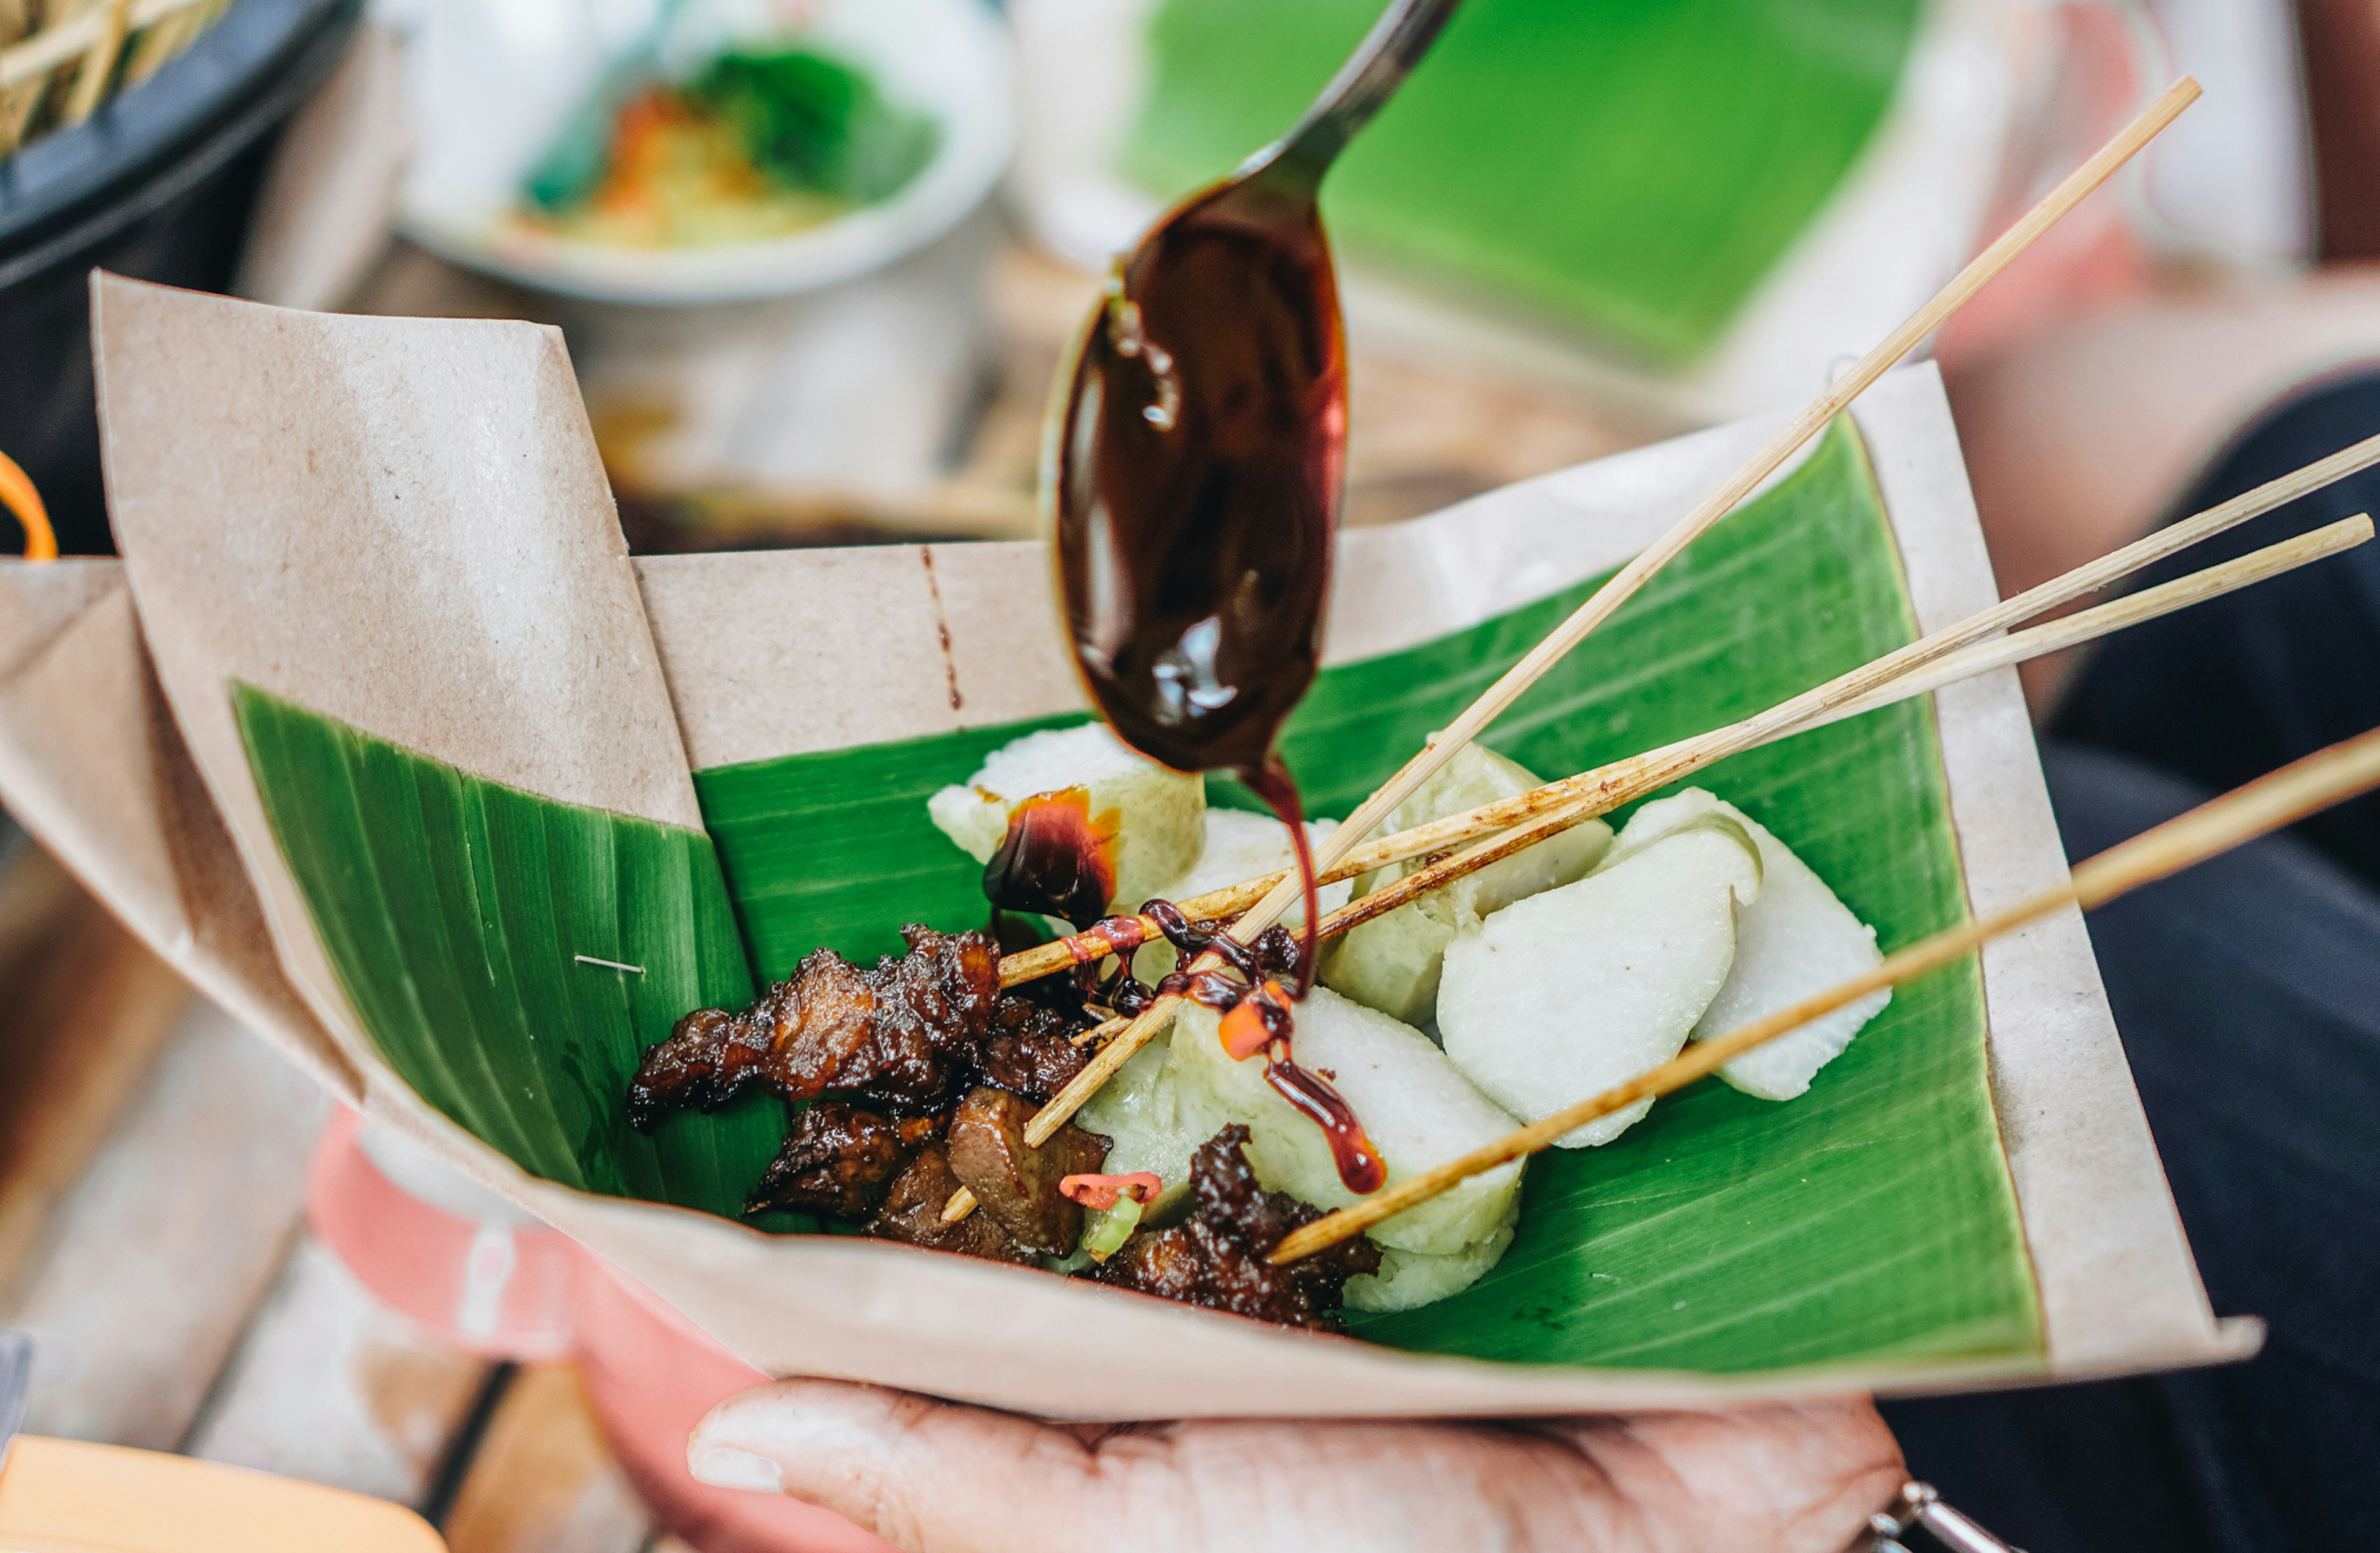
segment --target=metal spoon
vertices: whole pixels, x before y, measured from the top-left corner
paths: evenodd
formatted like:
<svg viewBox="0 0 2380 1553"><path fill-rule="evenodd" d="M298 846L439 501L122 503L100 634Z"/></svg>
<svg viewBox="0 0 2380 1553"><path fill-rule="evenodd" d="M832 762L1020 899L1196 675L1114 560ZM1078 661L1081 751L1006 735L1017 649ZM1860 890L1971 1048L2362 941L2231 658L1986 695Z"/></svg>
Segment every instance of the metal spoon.
<svg viewBox="0 0 2380 1553"><path fill-rule="evenodd" d="M1460 0L1397 0L1294 127L1225 179L1181 201L1118 263L1107 294L1084 328L1050 420L1043 467L1068 636L1091 696L1126 743L1177 770L1268 773L1274 735L1318 668L1342 482L1347 378L1335 276L1316 200L1323 175L1426 52Z"/></svg>

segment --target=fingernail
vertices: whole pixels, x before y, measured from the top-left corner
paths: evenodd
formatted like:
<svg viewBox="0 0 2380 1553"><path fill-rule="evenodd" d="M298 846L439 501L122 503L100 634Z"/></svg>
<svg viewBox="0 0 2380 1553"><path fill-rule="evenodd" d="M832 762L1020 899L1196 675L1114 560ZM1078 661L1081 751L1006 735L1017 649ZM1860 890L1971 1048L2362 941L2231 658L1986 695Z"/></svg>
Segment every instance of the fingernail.
<svg viewBox="0 0 2380 1553"><path fill-rule="evenodd" d="M783 1493L782 1469L776 1461L747 1450L721 1445L698 1445L690 1454L688 1468L696 1481L716 1487L774 1493Z"/></svg>

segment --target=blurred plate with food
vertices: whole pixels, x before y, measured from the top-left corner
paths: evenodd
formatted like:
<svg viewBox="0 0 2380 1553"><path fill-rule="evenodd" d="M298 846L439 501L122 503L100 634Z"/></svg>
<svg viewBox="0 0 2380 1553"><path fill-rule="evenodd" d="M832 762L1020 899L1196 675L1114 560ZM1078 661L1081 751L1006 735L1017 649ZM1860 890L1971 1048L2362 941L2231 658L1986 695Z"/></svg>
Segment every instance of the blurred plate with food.
<svg viewBox="0 0 2380 1553"><path fill-rule="evenodd" d="M984 200L1004 168L1012 138L1008 46L1002 27L979 0L419 0L392 18L411 33L406 89L418 141L400 198L399 221L406 235L454 261L550 291L622 302L722 302L810 290L869 271L937 237Z"/></svg>

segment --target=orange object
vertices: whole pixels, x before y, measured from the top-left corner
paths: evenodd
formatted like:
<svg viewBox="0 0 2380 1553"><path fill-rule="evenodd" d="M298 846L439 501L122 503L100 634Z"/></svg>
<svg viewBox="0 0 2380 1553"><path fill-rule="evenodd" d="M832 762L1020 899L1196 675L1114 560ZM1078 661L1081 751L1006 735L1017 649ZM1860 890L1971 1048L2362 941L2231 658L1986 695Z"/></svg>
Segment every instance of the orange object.
<svg viewBox="0 0 2380 1553"><path fill-rule="evenodd" d="M21 1436L12 1442L0 1473L0 1547L11 1553L443 1553L445 1543L418 1514L384 1500L213 1462L121 1447Z"/></svg>
<svg viewBox="0 0 2380 1553"><path fill-rule="evenodd" d="M29 475L4 453L0 453L0 505L4 505L16 516L25 532L24 558L30 561L51 561L58 556L55 536L43 504Z"/></svg>
<svg viewBox="0 0 2380 1553"><path fill-rule="evenodd" d="M1140 1171L1127 1174L1077 1173L1063 1177L1060 1184L1061 1194L1090 1208L1101 1210L1111 1208L1120 1195L1127 1195L1141 1203L1152 1201L1162 1192L1162 1180L1153 1172Z"/></svg>
<svg viewBox="0 0 2380 1553"><path fill-rule="evenodd" d="M1218 1036L1227 1053L1235 1061L1246 1061L1287 1035L1293 998L1278 981L1269 979L1240 1000L1222 1016Z"/></svg>

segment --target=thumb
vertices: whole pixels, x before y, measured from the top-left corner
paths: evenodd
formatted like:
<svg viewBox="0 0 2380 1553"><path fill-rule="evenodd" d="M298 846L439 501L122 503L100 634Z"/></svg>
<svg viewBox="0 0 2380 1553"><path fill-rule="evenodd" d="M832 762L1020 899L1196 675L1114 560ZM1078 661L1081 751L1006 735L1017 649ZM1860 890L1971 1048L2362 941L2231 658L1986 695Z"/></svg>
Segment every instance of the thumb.
<svg viewBox="0 0 2380 1553"><path fill-rule="evenodd" d="M942 1403L908 1393L831 1380L797 1379L775 1383L730 1398L698 1425L688 1442L688 1466L696 1479L720 1486L774 1490L833 1511L909 1553L1057 1553L1088 1544L1096 1528L1117 1525L1121 1484L1099 1452L1075 1433L992 1410Z"/></svg>

